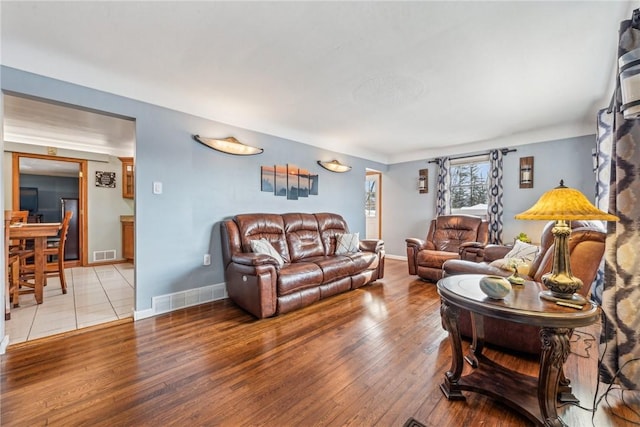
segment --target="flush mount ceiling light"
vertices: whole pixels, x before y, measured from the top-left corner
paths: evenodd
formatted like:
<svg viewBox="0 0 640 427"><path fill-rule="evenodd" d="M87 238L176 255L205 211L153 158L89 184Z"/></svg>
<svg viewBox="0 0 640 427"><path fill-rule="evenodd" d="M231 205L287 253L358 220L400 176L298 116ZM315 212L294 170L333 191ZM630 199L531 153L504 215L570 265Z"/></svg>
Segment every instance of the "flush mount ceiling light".
<svg viewBox="0 0 640 427"><path fill-rule="evenodd" d="M350 171L353 167L346 165L342 164L336 160L330 161L320 161L321 160L317 161L317 163L324 168L330 171L338 173L342 173Z"/></svg>
<svg viewBox="0 0 640 427"><path fill-rule="evenodd" d="M244 155L242 156L260 154L264 151L263 149L243 144L233 137L229 137L222 139L208 138L202 137L198 135L194 135L194 139L199 142L215 150L234 155Z"/></svg>

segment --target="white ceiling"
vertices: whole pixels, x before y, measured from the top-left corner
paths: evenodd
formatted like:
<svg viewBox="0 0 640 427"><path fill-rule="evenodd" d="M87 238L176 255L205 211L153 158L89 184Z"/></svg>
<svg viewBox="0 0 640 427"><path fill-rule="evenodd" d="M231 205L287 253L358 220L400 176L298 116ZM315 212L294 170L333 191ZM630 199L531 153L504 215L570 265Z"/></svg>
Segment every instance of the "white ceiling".
<svg viewBox="0 0 640 427"><path fill-rule="evenodd" d="M608 105L614 82L619 21L629 18L637 1L609 1L383 2L57 2L1 1L2 64L250 129L381 162L390 163L595 133L595 111ZM7 110L5 132L11 135L11 110Z"/></svg>

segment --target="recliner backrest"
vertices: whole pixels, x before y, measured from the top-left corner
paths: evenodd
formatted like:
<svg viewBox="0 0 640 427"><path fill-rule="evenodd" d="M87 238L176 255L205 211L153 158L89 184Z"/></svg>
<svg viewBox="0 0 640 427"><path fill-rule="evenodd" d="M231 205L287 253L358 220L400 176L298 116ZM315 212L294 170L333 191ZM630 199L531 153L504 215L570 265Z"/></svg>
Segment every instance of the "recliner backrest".
<svg viewBox="0 0 640 427"><path fill-rule="evenodd" d="M431 242L435 249L439 251L453 252L457 253L461 244L468 242L479 242L483 244L487 244L488 234L488 227L486 222L479 217L468 215L442 215L434 219L427 240Z"/></svg>

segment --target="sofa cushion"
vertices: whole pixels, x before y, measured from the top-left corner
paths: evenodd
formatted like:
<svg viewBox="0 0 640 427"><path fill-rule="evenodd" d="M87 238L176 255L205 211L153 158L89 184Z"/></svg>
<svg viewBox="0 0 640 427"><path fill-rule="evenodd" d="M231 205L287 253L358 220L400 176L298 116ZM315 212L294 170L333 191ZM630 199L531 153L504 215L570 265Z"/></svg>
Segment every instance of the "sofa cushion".
<svg viewBox="0 0 640 427"><path fill-rule="evenodd" d="M255 253L266 254L271 256L276 259L276 260L281 268L285 262L281 256L270 243L269 241L264 238L253 240L250 243L252 251Z"/></svg>
<svg viewBox="0 0 640 427"><path fill-rule="evenodd" d="M365 270L369 270L376 269L379 264L379 258L376 253L370 252L357 252L344 255L350 258L354 264L355 272L359 273Z"/></svg>
<svg viewBox="0 0 640 427"><path fill-rule="evenodd" d="M343 234L336 234L336 246L335 255L342 255L350 253L354 253L359 251L359 233L347 233Z"/></svg>
<svg viewBox="0 0 640 427"><path fill-rule="evenodd" d="M312 262L319 266L322 271L323 275L322 283L328 283L335 280L347 277L357 272L356 267L352 260L348 256L335 255L331 256L326 256L309 258L305 261Z"/></svg>
<svg viewBox="0 0 640 427"><path fill-rule="evenodd" d="M313 214L292 213L282 215L287 243L291 261L294 262L312 257L324 255L324 248L320 236L317 220Z"/></svg>
<svg viewBox="0 0 640 427"><path fill-rule="evenodd" d="M457 252L455 253L446 251L442 251L422 250L416 255L417 261L418 266L422 267L426 267L435 268L439 270L441 269L443 264L446 260L453 259L459 259L459 256Z"/></svg>
<svg viewBox="0 0 640 427"><path fill-rule="evenodd" d="M251 252L251 241L257 239L264 238L269 241L274 248L279 252L285 262L289 262L290 258L287 243L285 237L284 224L282 215L274 214L239 214L234 217L236 223L238 227L243 252Z"/></svg>
<svg viewBox="0 0 640 427"><path fill-rule="evenodd" d="M319 286L323 281L323 273L320 267L314 263L306 262L299 262L295 263L287 263L279 271L277 282L277 295L286 295L297 291Z"/></svg>
<svg viewBox="0 0 640 427"><path fill-rule="evenodd" d="M331 255L335 254L336 244L336 235L341 234L350 233L346 223L342 216L330 213L319 213L314 214L318 223L321 240L324 247L324 255Z"/></svg>

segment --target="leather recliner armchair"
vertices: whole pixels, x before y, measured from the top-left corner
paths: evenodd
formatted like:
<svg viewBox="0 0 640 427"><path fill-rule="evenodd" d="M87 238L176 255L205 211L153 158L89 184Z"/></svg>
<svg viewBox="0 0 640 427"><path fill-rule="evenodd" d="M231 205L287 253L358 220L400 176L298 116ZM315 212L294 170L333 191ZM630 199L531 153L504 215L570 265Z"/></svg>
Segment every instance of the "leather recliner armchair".
<svg viewBox="0 0 640 427"><path fill-rule="evenodd" d="M572 221L570 225L572 229L568 244L570 256L571 273L583 281L583 286L578 293L587 297L598 270L605 248L606 233L600 221ZM485 317L484 322L484 342L509 349L532 354L540 354L541 346L538 327ZM475 254L482 254L484 261L476 262L457 260L446 261L443 265L444 276L460 274L476 274L510 276L513 272L489 265L493 261L503 257L510 251L509 247L497 245L488 245L484 248L476 249ZM551 230L555 224L551 220L543 230L540 243L540 250L531 264L529 275L519 274L527 280L542 282L542 276L551 271L553 262L554 238ZM472 338L470 312L460 309L458 323L461 335Z"/></svg>
<svg viewBox="0 0 640 427"><path fill-rule="evenodd" d="M418 276L434 283L443 277L442 265L446 261L452 259L459 259L461 252L464 253L465 259L471 261L482 260L481 252L477 252L487 244L488 238L488 223L479 217L468 215L441 215L431 221L429 231L425 239L406 238L409 274Z"/></svg>

